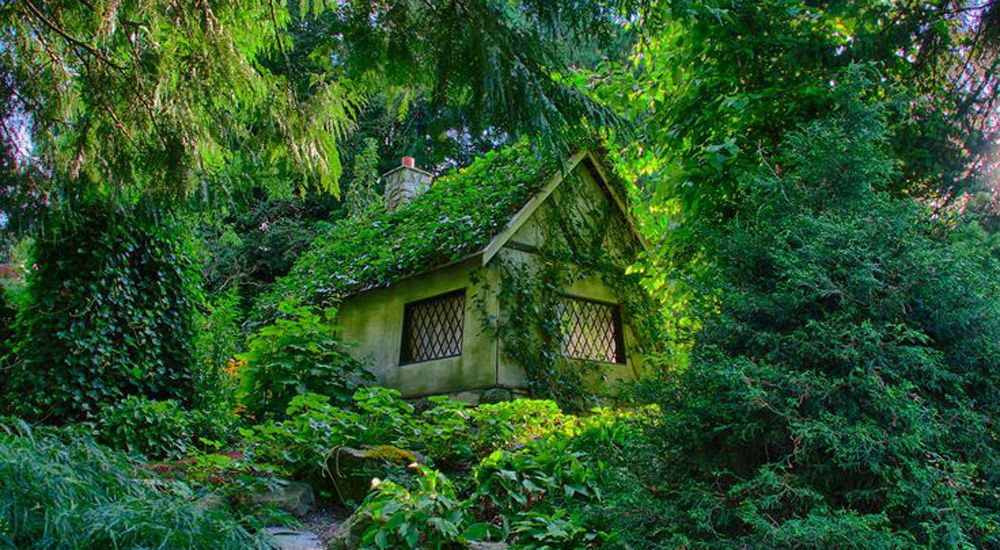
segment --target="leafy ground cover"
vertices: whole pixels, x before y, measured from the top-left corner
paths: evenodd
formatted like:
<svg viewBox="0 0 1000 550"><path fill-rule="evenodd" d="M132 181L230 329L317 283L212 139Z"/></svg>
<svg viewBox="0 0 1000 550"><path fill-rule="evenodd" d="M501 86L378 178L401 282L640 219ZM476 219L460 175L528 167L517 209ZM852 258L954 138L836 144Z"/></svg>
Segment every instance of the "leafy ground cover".
<svg viewBox="0 0 1000 550"><path fill-rule="evenodd" d="M587 506L601 501L599 448L619 448L638 435L654 415L600 410L585 418L562 414L553 402L524 399L474 407L443 397L433 398L419 410L384 387L357 390L349 407L334 407L328 397L310 393L293 398L282 418L232 429L226 442L207 440L170 413L166 424L136 424L134 416L161 413L176 406L173 402L128 401L113 410L89 433L85 428L33 430L19 421L4 424L0 446L0 482L14 495L0 507L0 536L18 547L70 546L95 549L113 540L120 546L234 548L268 544L259 531L266 521L292 522L292 518L257 507L251 495L284 478L308 480L328 500L336 497L346 482L331 471L334 458L345 447L365 449L370 460L354 473L370 491L345 504L357 506L356 514L370 519L357 534L363 546L386 548L462 547L472 540L514 540L528 545L595 546L607 537L586 514ZM164 447L156 426L179 427L169 422L181 422L182 431L172 432L175 445ZM93 436L133 452L130 456L95 443Z"/></svg>

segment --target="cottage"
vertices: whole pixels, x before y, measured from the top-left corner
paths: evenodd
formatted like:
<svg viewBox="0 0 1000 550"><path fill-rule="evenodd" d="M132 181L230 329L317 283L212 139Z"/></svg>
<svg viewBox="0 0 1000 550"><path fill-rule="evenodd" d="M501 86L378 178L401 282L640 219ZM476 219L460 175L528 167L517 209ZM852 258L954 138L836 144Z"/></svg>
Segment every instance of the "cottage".
<svg viewBox="0 0 1000 550"><path fill-rule="evenodd" d="M339 304L338 322L345 340L356 343L352 353L368 365L381 384L396 388L409 397L448 393L475 400L487 390L523 391L535 384L561 384L567 377L594 389L611 387L616 380L634 378L641 363L642 346L633 322L635 300L644 293L625 273L641 244L625 210L622 193L594 153L581 151L562 163L539 160L524 145L493 152L465 169L435 180L406 157L400 166L383 176L387 212L369 221L339 225L310 261L316 292Z"/></svg>

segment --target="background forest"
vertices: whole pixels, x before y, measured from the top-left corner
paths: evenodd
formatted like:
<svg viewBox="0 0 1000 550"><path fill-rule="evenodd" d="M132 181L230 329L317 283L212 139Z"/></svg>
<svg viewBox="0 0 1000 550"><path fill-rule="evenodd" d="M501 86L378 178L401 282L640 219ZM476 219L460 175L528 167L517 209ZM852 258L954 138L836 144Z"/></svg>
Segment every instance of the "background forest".
<svg viewBox="0 0 1000 550"><path fill-rule="evenodd" d="M246 548L278 544L268 526L297 524L306 482L341 528L322 537L330 548L489 548L491 544L528 548L1000 548L1000 118L1000 4L984 0L577 0L220 1L208 0L20 0L0 2L0 481L0 548ZM384 210L378 176L409 155L439 175L470 166L490 151L515 144L552 163L585 146L603 150L629 192L629 208L648 247L631 270L657 303L657 345L646 375L597 408L578 391L537 391L528 398L470 407L444 396L411 403L373 382L336 334L336 304L310 305L297 298L296 262L339 222L363 223Z"/></svg>

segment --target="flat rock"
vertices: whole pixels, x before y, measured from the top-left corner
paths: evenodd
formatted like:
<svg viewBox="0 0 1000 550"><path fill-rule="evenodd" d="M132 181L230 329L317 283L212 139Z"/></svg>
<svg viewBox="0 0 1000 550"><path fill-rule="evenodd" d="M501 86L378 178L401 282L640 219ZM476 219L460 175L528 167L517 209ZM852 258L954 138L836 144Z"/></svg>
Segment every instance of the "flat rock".
<svg viewBox="0 0 1000 550"><path fill-rule="evenodd" d="M324 550L324 546L319 538L315 533L308 531L299 531L278 527L272 527L265 530L274 538L277 547L281 550Z"/></svg>
<svg viewBox="0 0 1000 550"><path fill-rule="evenodd" d="M511 401L517 396L508 389L500 388L491 388L484 391L480 397L479 402L481 404L490 404Z"/></svg>

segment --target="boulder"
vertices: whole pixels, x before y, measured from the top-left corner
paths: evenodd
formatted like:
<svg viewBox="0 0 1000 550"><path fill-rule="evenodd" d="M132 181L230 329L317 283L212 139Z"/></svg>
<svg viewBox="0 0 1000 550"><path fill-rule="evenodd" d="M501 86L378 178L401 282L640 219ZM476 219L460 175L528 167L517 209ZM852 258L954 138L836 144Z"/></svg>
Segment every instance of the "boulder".
<svg viewBox="0 0 1000 550"><path fill-rule="evenodd" d="M308 512L315 499L312 487L308 484L296 481L280 481L278 486L253 495L249 499L252 504L263 505L273 505L298 517L304 517Z"/></svg>
<svg viewBox="0 0 1000 550"><path fill-rule="evenodd" d="M505 550L511 547L510 545L504 542L483 542L475 541L469 543L469 550Z"/></svg>
<svg viewBox="0 0 1000 550"><path fill-rule="evenodd" d="M510 401L516 398L516 395L508 389L500 388L491 388L484 391L479 399L479 403L484 404L490 404Z"/></svg>
<svg viewBox="0 0 1000 550"><path fill-rule="evenodd" d="M422 462L422 457L410 451L387 445L357 448L341 447L334 450L327 459L327 474L333 486L333 492L344 506L349 506L361 502L371 489L372 478L382 476L388 466L408 466L409 464Z"/></svg>
<svg viewBox="0 0 1000 550"><path fill-rule="evenodd" d="M373 521L371 514L357 509L351 516L342 523L334 533L328 544L328 550L353 550L360 547L361 538L367 528L372 525Z"/></svg>

